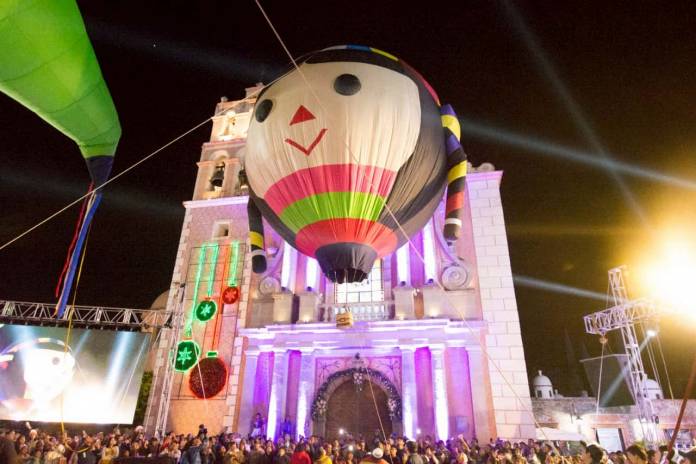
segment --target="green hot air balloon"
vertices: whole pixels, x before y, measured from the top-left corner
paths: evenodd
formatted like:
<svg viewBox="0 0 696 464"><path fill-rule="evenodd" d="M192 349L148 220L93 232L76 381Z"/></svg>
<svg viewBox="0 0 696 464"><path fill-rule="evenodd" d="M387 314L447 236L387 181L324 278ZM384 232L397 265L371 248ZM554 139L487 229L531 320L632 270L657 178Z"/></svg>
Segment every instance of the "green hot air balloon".
<svg viewBox="0 0 696 464"><path fill-rule="evenodd" d="M19 102L77 143L86 162L93 182L98 186L108 178L121 132L118 116L89 39L79 10L74 0L2 0L0 4L0 90Z"/></svg>
<svg viewBox="0 0 696 464"><path fill-rule="evenodd" d="M97 187L107 180L112 167L113 158L121 133L118 116L89 39L79 10L74 0L1 0L0 5L0 90L34 112L51 125L76 142L86 162L93 184ZM74 248L69 255L65 277L56 313L61 316L65 307L88 228L101 197L98 190L90 199L89 205L79 226Z"/></svg>

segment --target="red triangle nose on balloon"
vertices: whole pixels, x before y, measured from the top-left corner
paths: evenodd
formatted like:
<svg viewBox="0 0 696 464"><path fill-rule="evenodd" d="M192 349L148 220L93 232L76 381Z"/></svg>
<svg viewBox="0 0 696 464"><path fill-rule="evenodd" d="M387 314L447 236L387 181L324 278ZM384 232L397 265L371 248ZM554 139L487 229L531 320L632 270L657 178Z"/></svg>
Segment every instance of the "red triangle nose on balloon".
<svg viewBox="0 0 696 464"><path fill-rule="evenodd" d="M292 125L310 120L315 119L315 116L307 109L302 105L300 105L293 117L290 123Z"/></svg>

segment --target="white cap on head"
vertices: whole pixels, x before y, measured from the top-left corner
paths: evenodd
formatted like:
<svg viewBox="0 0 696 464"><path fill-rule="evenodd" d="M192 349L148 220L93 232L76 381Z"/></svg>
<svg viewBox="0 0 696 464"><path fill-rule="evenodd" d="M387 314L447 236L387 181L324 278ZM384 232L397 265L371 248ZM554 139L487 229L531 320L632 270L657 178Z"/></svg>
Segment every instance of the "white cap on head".
<svg viewBox="0 0 696 464"><path fill-rule="evenodd" d="M372 456L376 459L381 459L383 456L383 451L381 448L377 447L372 452Z"/></svg>

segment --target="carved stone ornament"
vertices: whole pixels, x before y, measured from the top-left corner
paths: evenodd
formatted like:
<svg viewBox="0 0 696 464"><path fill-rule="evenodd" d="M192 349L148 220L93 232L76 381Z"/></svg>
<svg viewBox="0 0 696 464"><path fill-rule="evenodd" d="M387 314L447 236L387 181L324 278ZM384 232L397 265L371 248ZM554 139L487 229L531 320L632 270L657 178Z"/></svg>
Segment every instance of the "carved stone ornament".
<svg viewBox="0 0 696 464"><path fill-rule="evenodd" d="M441 281L446 290L453 290L465 288L469 282L469 272L464 266L454 264L447 267L443 270L441 277Z"/></svg>
<svg viewBox="0 0 696 464"><path fill-rule="evenodd" d="M278 292L282 289L279 280L275 277L271 276L267 276L263 278L259 284L259 292L263 295L270 295Z"/></svg>

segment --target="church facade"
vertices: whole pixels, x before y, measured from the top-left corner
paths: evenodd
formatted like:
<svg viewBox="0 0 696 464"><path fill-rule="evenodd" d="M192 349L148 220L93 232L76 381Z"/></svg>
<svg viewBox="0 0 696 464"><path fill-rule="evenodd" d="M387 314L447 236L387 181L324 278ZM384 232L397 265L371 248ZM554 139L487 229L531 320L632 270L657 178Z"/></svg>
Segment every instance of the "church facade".
<svg viewBox="0 0 696 464"><path fill-rule="evenodd" d="M323 277L316 261L292 249L268 226L264 237L269 266L263 275L251 273L246 206L248 188L239 180L243 162L246 131L258 88L250 88L244 100L217 103L210 140L203 144L193 199L184 203L186 212L166 307L177 314L172 328L160 331L145 425L150 431L194 431L203 422L212 434L225 430L276 436L287 431L297 436L353 434L395 433L414 438L428 435L442 439L459 434L487 441L490 437L536 438L500 193L502 174L487 163L469 169L462 218L462 237L450 246L443 238L444 202L421 232L394 254L376 262L367 279L360 284L335 284ZM336 319L350 312L353 326L338 329Z"/></svg>

